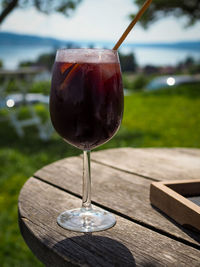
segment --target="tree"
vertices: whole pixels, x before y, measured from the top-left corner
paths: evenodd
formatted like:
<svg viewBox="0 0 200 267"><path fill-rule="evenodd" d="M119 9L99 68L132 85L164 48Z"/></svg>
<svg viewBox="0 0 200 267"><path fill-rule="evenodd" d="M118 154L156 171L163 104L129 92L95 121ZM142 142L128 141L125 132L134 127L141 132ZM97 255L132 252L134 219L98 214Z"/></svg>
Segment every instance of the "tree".
<svg viewBox="0 0 200 267"><path fill-rule="evenodd" d="M200 20L200 0L153 0L147 11L144 14L140 20L141 25L146 28L149 24L157 20L162 18L167 15L173 15L177 17L185 16L188 20L186 26L190 26L194 24ZM134 0L134 1L140 9L143 4L145 0ZM132 19L135 15L134 14L130 16Z"/></svg>
<svg viewBox="0 0 200 267"><path fill-rule="evenodd" d="M120 62L121 64L122 72L134 72L136 69L137 65L135 57L133 53L125 54L119 53Z"/></svg>
<svg viewBox="0 0 200 267"><path fill-rule="evenodd" d="M81 1L82 0L58 0L60 1L52 0L0 0L0 25L8 15L16 8L26 8L30 6L34 6L37 10L42 12L48 14L55 12L59 12L64 14L68 16L75 8Z"/></svg>

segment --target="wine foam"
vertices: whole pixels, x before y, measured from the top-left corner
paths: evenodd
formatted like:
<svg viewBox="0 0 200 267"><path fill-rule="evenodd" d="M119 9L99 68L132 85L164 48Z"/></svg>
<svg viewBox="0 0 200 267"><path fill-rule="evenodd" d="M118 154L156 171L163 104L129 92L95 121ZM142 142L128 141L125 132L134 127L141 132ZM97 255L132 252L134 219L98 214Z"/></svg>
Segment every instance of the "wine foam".
<svg viewBox="0 0 200 267"><path fill-rule="evenodd" d="M59 62L78 63L76 62L83 63L119 63L117 51L113 50L105 49L93 49L81 48L79 49L59 49L57 52L56 57L56 61Z"/></svg>

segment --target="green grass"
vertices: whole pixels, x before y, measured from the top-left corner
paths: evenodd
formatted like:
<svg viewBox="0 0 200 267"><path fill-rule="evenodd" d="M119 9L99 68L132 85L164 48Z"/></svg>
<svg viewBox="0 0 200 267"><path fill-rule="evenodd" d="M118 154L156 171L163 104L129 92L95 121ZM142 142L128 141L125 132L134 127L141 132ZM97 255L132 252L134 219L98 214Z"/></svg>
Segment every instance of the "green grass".
<svg viewBox="0 0 200 267"><path fill-rule="evenodd" d="M200 131L200 97L192 97L186 94L180 95L179 89L177 94L170 92L172 94L167 94L168 89L162 91L154 92L153 94L147 93L133 95L127 98L126 101L123 126L129 133L132 137L128 145L130 146L145 147L151 146L156 147L200 147L200 141L199 137ZM196 90L196 86L192 89Z"/></svg>
<svg viewBox="0 0 200 267"><path fill-rule="evenodd" d="M55 134L49 142L43 142L37 138L37 131L33 128L27 128L25 137L22 139L18 138L13 129L7 122L0 122L0 160L1 164L0 173L0 241L0 258L2 267L22 267L42 266L27 247L20 234L17 223L17 200L20 189L24 183L36 170L49 163L57 160L61 158L80 154L80 151L65 143ZM103 149L128 146L131 147L200 147L200 84L196 84L188 86L183 86L176 89L165 90L154 92L136 93L129 96L125 97L125 108L123 122L118 134L110 141L97 149ZM37 109L45 119L47 113L41 106L37 106Z"/></svg>

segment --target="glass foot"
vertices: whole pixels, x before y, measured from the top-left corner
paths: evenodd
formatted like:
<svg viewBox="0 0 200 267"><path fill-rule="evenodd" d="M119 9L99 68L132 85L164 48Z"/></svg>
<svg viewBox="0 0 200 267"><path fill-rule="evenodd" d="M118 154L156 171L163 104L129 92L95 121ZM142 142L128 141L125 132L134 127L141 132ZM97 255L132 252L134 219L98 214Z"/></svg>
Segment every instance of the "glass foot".
<svg viewBox="0 0 200 267"><path fill-rule="evenodd" d="M79 232L93 232L105 230L113 226L116 222L116 220L114 216L110 213L106 211L99 209L92 209L88 210L81 208L83 209L79 209L69 210L62 213L58 216L57 221L60 226L66 229Z"/></svg>

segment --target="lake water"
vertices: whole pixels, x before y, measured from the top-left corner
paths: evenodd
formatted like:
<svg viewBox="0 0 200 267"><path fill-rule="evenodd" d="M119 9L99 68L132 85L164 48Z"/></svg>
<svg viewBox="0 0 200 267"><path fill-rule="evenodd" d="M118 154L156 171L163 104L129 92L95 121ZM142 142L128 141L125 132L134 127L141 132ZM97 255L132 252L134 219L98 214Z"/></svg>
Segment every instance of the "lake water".
<svg viewBox="0 0 200 267"><path fill-rule="evenodd" d="M168 48L163 48L155 47L157 48L147 47L137 47L133 49L127 48L125 47L120 51L125 52L133 51L135 55L137 62L140 66L144 66L148 64L159 66L170 65L175 65L179 62L184 60L189 56L193 57L196 60L200 60L200 52L199 50ZM4 68L9 69L16 69L20 61L34 61L39 55L53 51L53 47L49 46L30 46L0 45L0 60L3 60Z"/></svg>
<svg viewBox="0 0 200 267"><path fill-rule="evenodd" d="M170 49L160 48L134 48L134 52L136 57L136 60L140 66L144 66L150 64L158 66L171 65L173 66L189 57L190 56L194 58L196 60L200 60L200 51L188 49L189 50L180 49L176 49L168 48Z"/></svg>
<svg viewBox="0 0 200 267"><path fill-rule="evenodd" d="M44 53L48 53L54 50L52 49L54 48L47 46L15 46L10 45L4 46L6 45L0 45L0 59L1 61L2 59L4 68L9 69L13 69L17 68L18 64L22 61L32 61L36 60L38 56Z"/></svg>

